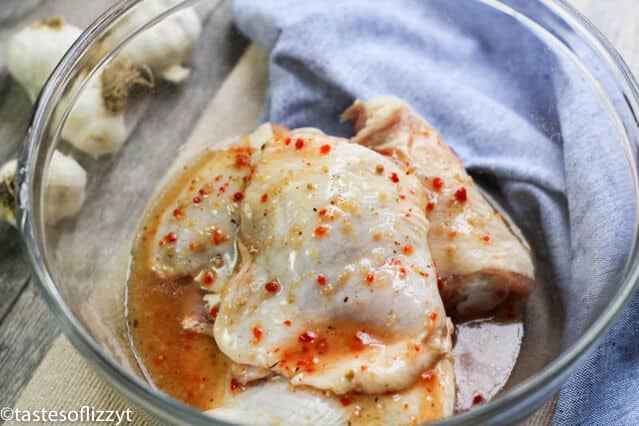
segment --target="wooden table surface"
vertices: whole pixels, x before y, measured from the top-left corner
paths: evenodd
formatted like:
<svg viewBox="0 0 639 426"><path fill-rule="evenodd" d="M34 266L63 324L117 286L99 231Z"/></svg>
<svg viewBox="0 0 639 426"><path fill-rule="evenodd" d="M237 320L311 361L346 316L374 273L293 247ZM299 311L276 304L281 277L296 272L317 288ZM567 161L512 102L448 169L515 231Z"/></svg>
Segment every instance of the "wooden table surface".
<svg viewBox="0 0 639 426"><path fill-rule="evenodd" d="M17 232L4 224L0 224L0 407L11 406L16 400L55 338L60 332L52 316L31 279L29 268L21 256ZM3 62L3 45L8 36L24 23L43 17L62 15L78 26L86 25L102 10L110 4L112 0L94 0L89 3L76 0L3 0L0 9L0 163L13 156L25 130L31 111L31 107L25 94L8 75ZM636 0L571 0L570 2L598 27L612 42L635 73L639 74L639 8ZM230 70L248 44L232 27L228 1L220 9L206 19L216 20L211 27L217 28L211 44L219 53L221 63L196 92L202 107L208 102L226 74ZM188 126L192 123L176 123L177 126Z"/></svg>

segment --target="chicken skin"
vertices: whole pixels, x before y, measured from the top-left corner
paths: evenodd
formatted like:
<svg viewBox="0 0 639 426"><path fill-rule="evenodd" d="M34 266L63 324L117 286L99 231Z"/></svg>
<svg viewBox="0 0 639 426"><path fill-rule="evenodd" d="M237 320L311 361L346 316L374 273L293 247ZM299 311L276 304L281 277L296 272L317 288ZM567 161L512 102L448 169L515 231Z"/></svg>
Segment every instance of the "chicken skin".
<svg viewBox="0 0 639 426"><path fill-rule="evenodd" d="M428 222L422 207L426 202L426 194L420 182L400 165L364 147L311 130L297 130L271 140L263 146L241 207L241 228L239 238L242 263L222 294L220 309L215 322L215 338L221 351L234 362L267 369L287 378L293 386L327 390L338 395L349 393L380 394L408 389L419 381L420 375L450 361L452 326L444 311L427 242ZM454 383L452 368L442 368L442 383ZM443 412L453 405L447 400L436 407ZM454 391L442 393L454 399Z"/></svg>
<svg viewBox="0 0 639 426"><path fill-rule="evenodd" d="M421 181L429 196L423 207L431 224L428 236L430 250L440 277L440 291L449 315L463 319L487 315L508 299L525 297L534 289L534 268L530 249L513 231L514 225L507 223L485 198L466 171L461 161L441 139L437 131L404 102L393 97L378 97L367 102L357 101L343 113L342 120L353 120L355 132L352 142L368 147L394 160Z"/></svg>

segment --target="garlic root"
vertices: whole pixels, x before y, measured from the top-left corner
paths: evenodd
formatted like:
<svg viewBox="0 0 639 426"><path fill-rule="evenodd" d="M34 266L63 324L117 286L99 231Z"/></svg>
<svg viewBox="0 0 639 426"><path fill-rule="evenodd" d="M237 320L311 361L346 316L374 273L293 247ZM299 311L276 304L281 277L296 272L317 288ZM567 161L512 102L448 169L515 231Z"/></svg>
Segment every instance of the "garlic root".
<svg viewBox="0 0 639 426"><path fill-rule="evenodd" d="M85 170L70 156L66 156L57 151L54 151L49 168L46 183L44 213L45 223L54 224L65 218L71 217L76 215L84 202L87 177ZM13 226L16 227L15 206L15 181L17 173L17 161L13 159L3 165L0 169L0 218L6 221Z"/></svg>
<svg viewBox="0 0 639 426"><path fill-rule="evenodd" d="M120 56L108 65L100 75L102 94L102 99L105 105L106 109L112 113L124 113L126 102L132 89L139 87L151 89L155 86L153 74L149 67L145 65L138 67L134 66L126 57Z"/></svg>
<svg viewBox="0 0 639 426"><path fill-rule="evenodd" d="M3 165L0 169L0 218L15 227L16 226L15 207L15 179L17 172L17 161L13 159Z"/></svg>

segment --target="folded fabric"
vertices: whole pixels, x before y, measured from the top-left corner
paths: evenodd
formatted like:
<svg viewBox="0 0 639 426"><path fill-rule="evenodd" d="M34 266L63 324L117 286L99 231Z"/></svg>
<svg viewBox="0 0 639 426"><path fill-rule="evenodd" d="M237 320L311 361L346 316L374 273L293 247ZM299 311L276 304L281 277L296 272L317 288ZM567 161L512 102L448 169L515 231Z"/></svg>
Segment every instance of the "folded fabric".
<svg viewBox="0 0 639 426"><path fill-rule="evenodd" d="M239 28L259 45L270 52L270 83L262 119L293 127L314 126L334 135L351 136L351 125L338 123L339 114L355 99L387 94L404 99L441 131L445 141L453 147L473 175L497 184L501 194L536 252L538 279L555 285L565 314L564 347L570 346L581 336L606 301L602 296L618 285L631 249L635 210L633 189L624 154L611 121L599 98L572 60L548 50L541 40L513 17L498 10L489 11L484 2L468 0L407 0L385 1L350 0L331 2L288 0L234 0L234 17ZM639 332L631 325L639 319L639 304L635 301L593 356L580 367L562 389L555 424L639 424L638 390L639 371L632 363L639 360ZM509 2L532 8L536 1L522 0Z"/></svg>

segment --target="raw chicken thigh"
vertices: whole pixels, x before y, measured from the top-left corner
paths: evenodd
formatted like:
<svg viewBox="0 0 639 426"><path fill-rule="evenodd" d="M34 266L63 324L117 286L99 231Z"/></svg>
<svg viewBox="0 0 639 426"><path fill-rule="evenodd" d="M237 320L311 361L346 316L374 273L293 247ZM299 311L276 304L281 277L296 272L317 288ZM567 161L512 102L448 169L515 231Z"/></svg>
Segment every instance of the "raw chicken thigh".
<svg viewBox="0 0 639 426"><path fill-rule="evenodd" d="M329 390L339 395L349 392L380 394L411 388L427 372L439 369L442 384L454 389L453 370L439 365L450 363L452 326L444 311L427 243L428 223L423 208L427 198L422 185L400 165L364 147L311 130L298 130L275 138L263 146L250 182L243 195L240 236L242 264L223 292L214 330L219 348L234 362L270 370L289 379L293 386ZM453 391L442 392L447 400L438 402L433 410L447 416L452 409Z"/></svg>
<svg viewBox="0 0 639 426"><path fill-rule="evenodd" d="M273 136L272 126L268 124L259 127L248 136L222 149L204 151L185 175L176 178L185 181L172 186L173 190L162 195L160 216L150 222L158 224L151 229L145 229L144 238L153 238L157 241L151 254L151 268L162 278L176 279L186 276L194 277L204 290L218 292L225 286L237 263L238 253L235 238L239 228L240 213L239 206L243 199L243 193L253 171L253 164L261 146Z"/></svg>
<svg viewBox="0 0 639 426"><path fill-rule="evenodd" d="M152 268L161 278L177 278L188 275L197 276L204 271L200 280L203 286L213 286L217 280L217 275L228 276L236 263L235 236L239 222L239 198L234 194L241 194L245 185L245 177L250 174L250 157L249 148L240 146L228 150L207 152L194 168L198 169L189 182L185 182L181 192L167 195L166 206L156 229L147 234L147 238L153 237L157 240L151 258Z"/></svg>
<svg viewBox="0 0 639 426"><path fill-rule="evenodd" d="M422 205L427 212L431 225L428 235L430 250L440 277L441 294L450 315L466 318L482 315L490 312L510 297L524 297L534 289L534 269L529 247L510 230L515 226L506 222L503 217L488 203L465 170L461 161L448 146L443 143L438 132L405 103L393 97L379 97L365 103L358 100L341 117L353 120L356 134L351 141L371 148L393 159L418 177L428 191L428 201Z"/></svg>

